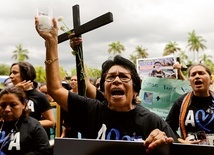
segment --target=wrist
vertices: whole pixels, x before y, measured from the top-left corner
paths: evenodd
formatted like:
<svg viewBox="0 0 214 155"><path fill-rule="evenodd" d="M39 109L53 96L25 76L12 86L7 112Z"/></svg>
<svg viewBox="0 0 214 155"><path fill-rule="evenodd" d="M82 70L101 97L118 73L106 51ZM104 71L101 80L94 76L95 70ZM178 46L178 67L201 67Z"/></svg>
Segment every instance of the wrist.
<svg viewBox="0 0 214 155"><path fill-rule="evenodd" d="M58 45L58 39L49 39L51 40L46 40L45 42L45 46L46 48L54 45Z"/></svg>

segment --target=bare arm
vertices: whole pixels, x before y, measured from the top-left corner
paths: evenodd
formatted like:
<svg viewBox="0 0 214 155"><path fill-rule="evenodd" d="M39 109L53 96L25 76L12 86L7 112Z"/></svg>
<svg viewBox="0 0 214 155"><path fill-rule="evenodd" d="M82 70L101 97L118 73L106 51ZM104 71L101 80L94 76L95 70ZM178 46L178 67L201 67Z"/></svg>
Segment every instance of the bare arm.
<svg viewBox="0 0 214 155"><path fill-rule="evenodd" d="M42 113L42 115L44 119L45 120L41 120L39 121L42 126L46 128L50 128L55 126L55 122L54 115L52 109L50 109Z"/></svg>
<svg viewBox="0 0 214 155"><path fill-rule="evenodd" d="M177 62L175 64L174 62L173 68L176 69L177 69L178 75L178 79L185 80L186 80L186 78L183 74L181 70L181 64Z"/></svg>
<svg viewBox="0 0 214 155"><path fill-rule="evenodd" d="M67 111L68 109L67 102L68 94L68 90L67 90L61 86L63 85L61 84L62 80L60 76L59 62L58 59L58 29L57 24L55 19L53 19L53 27L50 32L39 31L38 28L39 21L38 20L36 16L35 18L35 23L36 29L39 35L45 40L46 52L46 70L47 86L48 92L54 99L63 109Z"/></svg>

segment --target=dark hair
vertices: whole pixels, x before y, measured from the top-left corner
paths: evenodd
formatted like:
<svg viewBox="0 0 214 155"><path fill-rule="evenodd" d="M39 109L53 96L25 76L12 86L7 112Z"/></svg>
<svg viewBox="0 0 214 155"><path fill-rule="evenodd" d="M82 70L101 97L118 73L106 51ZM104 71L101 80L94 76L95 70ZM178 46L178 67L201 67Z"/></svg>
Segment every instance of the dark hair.
<svg viewBox="0 0 214 155"><path fill-rule="evenodd" d="M8 94L15 94L18 98L21 103L27 107L26 98L26 96L24 90L20 88L15 86L10 86L12 87L5 87L5 88L1 90L0 95L0 99L3 95ZM30 109L26 108L23 110L22 116L26 116L29 115L29 110Z"/></svg>
<svg viewBox="0 0 214 155"><path fill-rule="evenodd" d="M63 80L62 83L62 85L65 89L70 90L71 90L71 86L70 86L68 82L67 84L67 82Z"/></svg>
<svg viewBox="0 0 214 155"><path fill-rule="evenodd" d="M159 61L155 61L154 65L157 64L161 64L161 65L163 64Z"/></svg>
<svg viewBox="0 0 214 155"><path fill-rule="evenodd" d="M133 88L135 92L139 93L139 92L141 88L141 80L137 72L135 65L129 60L119 55L117 55L112 59L114 60L110 60L110 59L105 61L102 65L102 70L100 84L100 90L103 91L104 91L105 74L106 73L107 73L109 69L113 66L118 65L123 67L129 70L131 74L133 82Z"/></svg>
<svg viewBox="0 0 214 155"><path fill-rule="evenodd" d="M196 66L200 66L204 68L207 73L208 73L211 77L212 73L209 67L203 64L199 63L198 64L194 64L189 67L187 72L188 74L188 78L190 76L190 72L192 68Z"/></svg>
<svg viewBox="0 0 214 155"><path fill-rule="evenodd" d="M20 69L20 75L23 81L24 80L29 81L29 79L32 83L33 82L34 87L37 88L38 84L36 81L34 81L36 78L36 72L34 67L28 62L16 62L15 64L14 62L11 66L10 71L14 65L18 65Z"/></svg>

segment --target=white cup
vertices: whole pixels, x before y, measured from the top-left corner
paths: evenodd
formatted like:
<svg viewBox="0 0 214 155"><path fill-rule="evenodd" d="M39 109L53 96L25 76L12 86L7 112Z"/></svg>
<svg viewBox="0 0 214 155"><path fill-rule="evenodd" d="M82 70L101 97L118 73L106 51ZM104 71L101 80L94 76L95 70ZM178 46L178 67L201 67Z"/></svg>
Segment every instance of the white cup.
<svg viewBox="0 0 214 155"><path fill-rule="evenodd" d="M48 7L40 7L38 8L37 9L37 16L39 21L39 25L38 29L41 31L49 32L52 29L53 25L52 20L53 16L53 12L52 8Z"/></svg>

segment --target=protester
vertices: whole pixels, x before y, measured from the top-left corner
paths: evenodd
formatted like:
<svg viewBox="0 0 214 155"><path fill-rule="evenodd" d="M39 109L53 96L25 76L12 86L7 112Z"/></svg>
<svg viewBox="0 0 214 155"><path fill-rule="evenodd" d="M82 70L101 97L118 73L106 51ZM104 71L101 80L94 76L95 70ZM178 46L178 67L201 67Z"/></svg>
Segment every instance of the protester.
<svg viewBox="0 0 214 155"><path fill-rule="evenodd" d="M191 66L188 70L188 79L192 88L192 91L188 92L177 99L173 105L166 119L167 122L171 127L176 134L180 126L181 134L177 134L178 140L183 143L192 144L210 144L209 135L211 138L214 133L214 123L213 119L214 111L214 94L209 89L209 87L212 83L211 74L211 70L206 66L202 64L196 64ZM211 143L213 144L213 139ZM203 134L203 138L201 138Z"/></svg>
<svg viewBox="0 0 214 155"><path fill-rule="evenodd" d="M14 85L21 88L25 91L27 98L27 104L30 110L30 116L38 120L41 124L46 130L49 136L49 129L55 127L55 121L53 112L50 103L47 99L45 95L36 89L37 85L38 85L36 81L35 82L36 77L36 73L35 69L30 63L26 62L16 62L11 65L10 72L10 77L13 84Z"/></svg>
<svg viewBox="0 0 214 155"><path fill-rule="evenodd" d="M120 56L116 56L113 60L108 60L102 64L102 70L100 87L107 101L101 102L95 99L87 98L69 91L62 87L59 67L58 54L58 28L55 19L53 19L53 27L49 32L39 31L38 28L39 23L37 17L35 17L35 21L36 29L40 36L45 39L46 51L46 58L45 62L46 66L46 72L48 92L64 110L68 111L71 120L75 120L72 125L72 128L76 128L82 134L82 138L117 140L145 140L144 145L146 147L146 151L149 152L161 145L168 143L173 143L173 139L177 140L172 130L164 120L144 107L135 103L136 97L141 88L140 84L140 80L135 67L132 62Z"/></svg>
<svg viewBox="0 0 214 155"><path fill-rule="evenodd" d="M27 105L24 91L18 87L13 86L11 87L7 87L3 89L0 93L0 117L4 118L0 123L0 151L7 155L50 155L50 150L49 141L46 133L44 129L39 122L35 119L29 116L28 115Z"/></svg>

